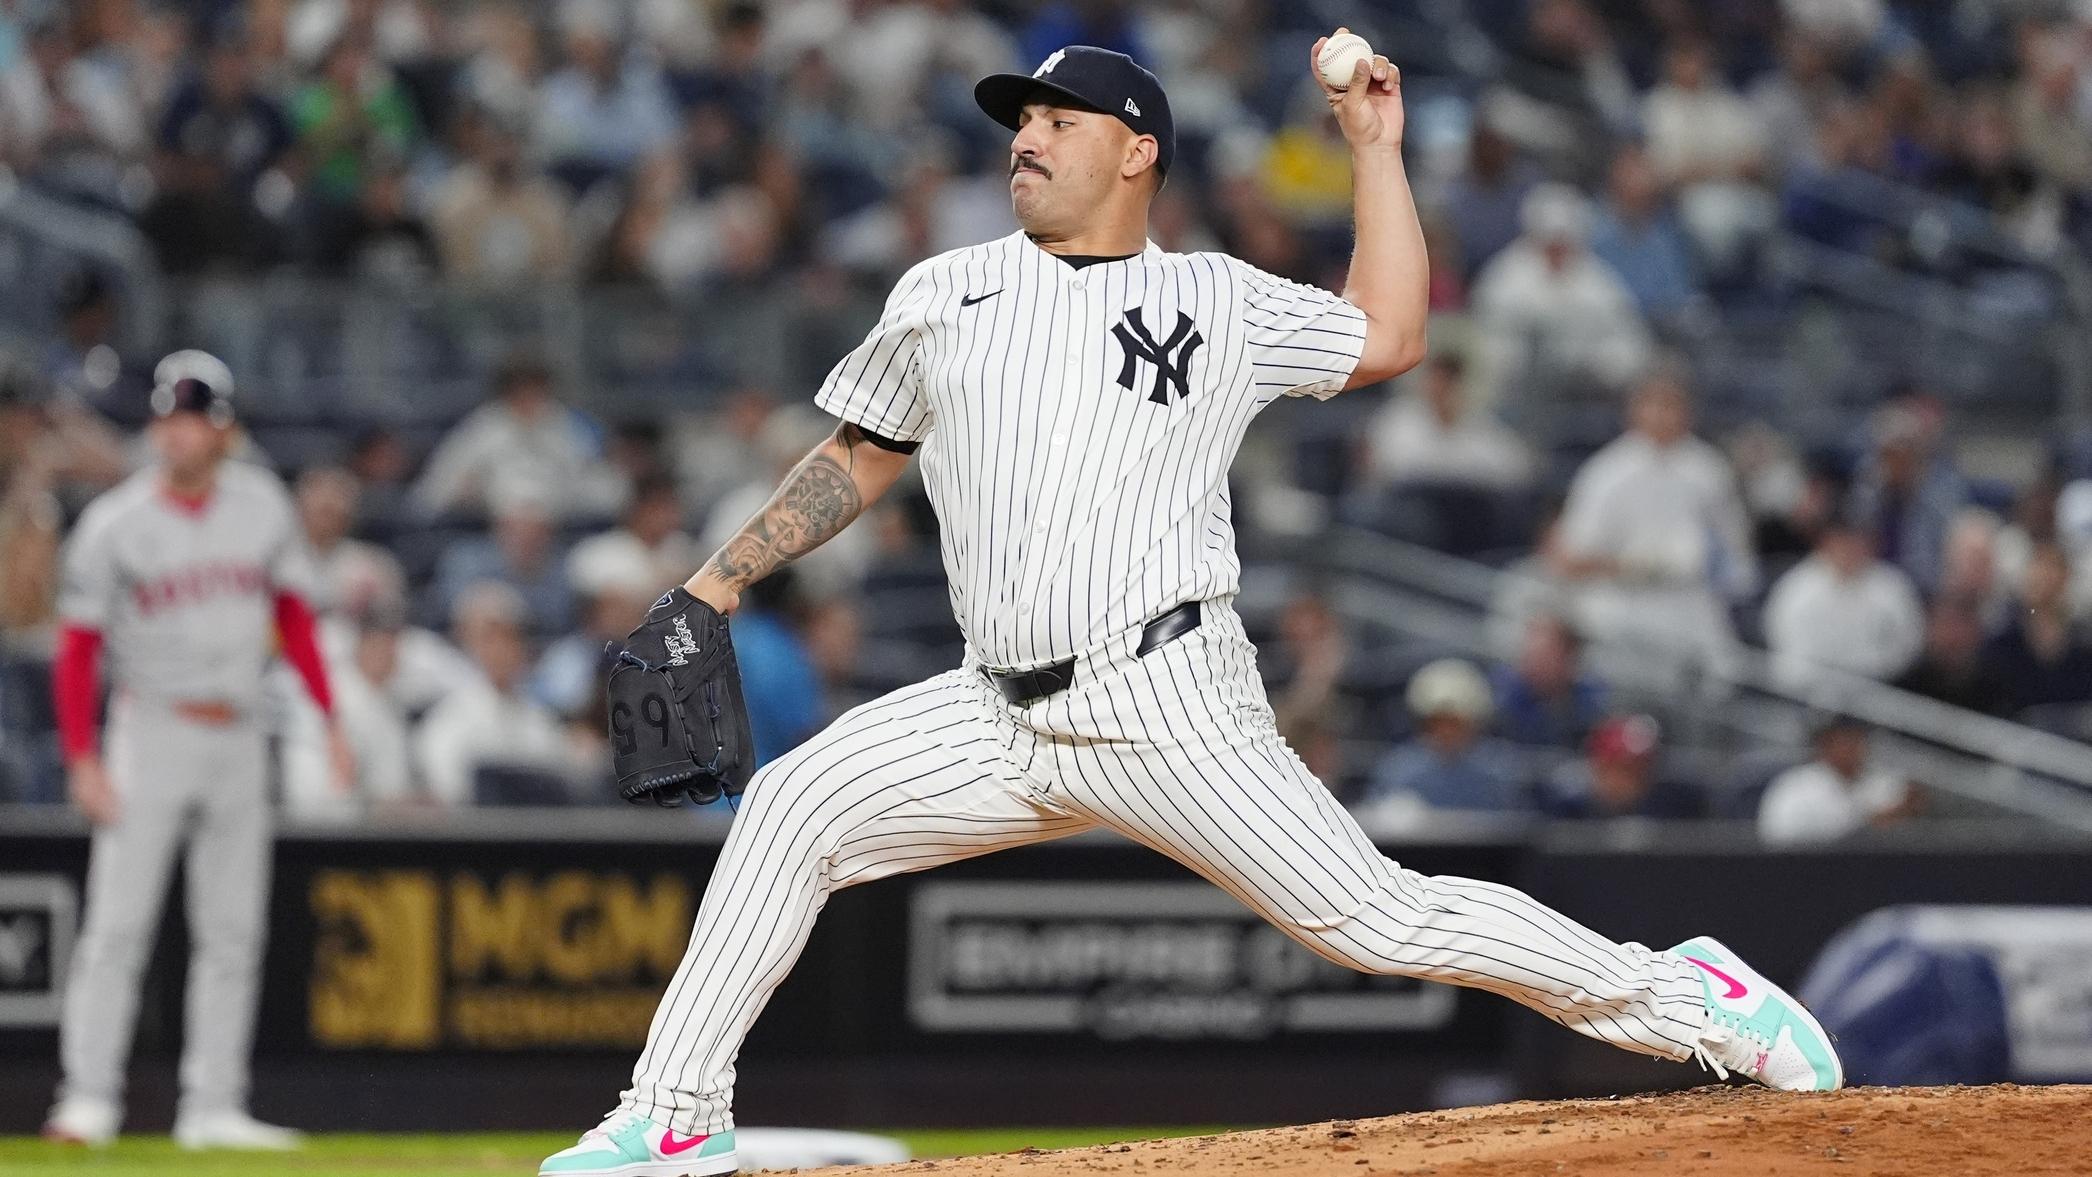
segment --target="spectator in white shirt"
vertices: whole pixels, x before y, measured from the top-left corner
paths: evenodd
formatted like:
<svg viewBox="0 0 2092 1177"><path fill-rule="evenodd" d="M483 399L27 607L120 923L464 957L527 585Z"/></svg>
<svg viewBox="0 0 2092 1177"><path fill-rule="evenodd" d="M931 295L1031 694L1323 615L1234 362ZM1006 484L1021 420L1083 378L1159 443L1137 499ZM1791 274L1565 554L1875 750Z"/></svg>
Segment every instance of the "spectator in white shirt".
<svg viewBox="0 0 2092 1177"><path fill-rule="evenodd" d="M1726 83L1708 45L1690 39L1672 47L1665 56L1664 79L1645 99L1643 118L1650 155L1664 181L1676 190L1680 215L1710 268L1718 274L1734 268L1746 244L1771 226L1777 209L1772 196L1761 184L1767 157L1766 133L1758 111Z"/></svg>
<svg viewBox="0 0 2092 1177"><path fill-rule="evenodd" d="M1796 846L1834 842L1867 827L1891 824L1915 813L1919 798L1908 782L1882 770L1869 770L1870 738L1866 727L1849 717L1833 717L1820 724L1814 738L1815 758L1783 773L1772 782L1758 808L1759 839L1767 845Z"/></svg>
<svg viewBox="0 0 2092 1177"><path fill-rule="evenodd" d="M620 527L578 542L567 557L567 577L575 592L592 598L608 587L627 587L635 569L642 573L652 596L689 578L703 559L694 539L682 530L682 506L675 480L665 475L650 475L637 480Z"/></svg>
<svg viewBox="0 0 2092 1177"><path fill-rule="evenodd" d="M437 631L408 624L394 634L392 655L384 661L385 675L370 681L409 719L422 715L445 695L478 679L479 673L473 662ZM331 666L356 662L361 618L389 611L404 611L407 591L405 577L396 561L359 568L339 586L343 593L331 612L321 617L322 644ZM287 697L303 698L303 690L286 690Z"/></svg>
<svg viewBox="0 0 2092 1177"><path fill-rule="evenodd" d="M1566 184L1538 185L1521 203L1522 235L1484 266L1473 287L1472 304L1483 342L1478 354L1483 386L1501 396L1515 383L1532 377L1596 383L1606 387L1621 387L1645 364L1649 351L1649 336L1633 296L1621 277L1588 249L1592 216L1588 200Z"/></svg>
<svg viewBox="0 0 2092 1177"><path fill-rule="evenodd" d="M1835 516L1819 538L1814 552L1779 579L1768 597L1764 621L1767 644L1774 656L1776 672L1791 684L1807 684L1821 667L1887 682L1903 672L1918 656L1924 640L1924 611L1917 592L1906 573L1877 558L1871 536L1851 518Z"/></svg>
<svg viewBox="0 0 2092 1177"><path fill-rule="evenodd" d="M1734 639L1727 606L1756 589L1757 569L1746 513L1732 471L1719 450L1691 434L1691 407L1680 375L1660 369L1646 378L1630 399L1628 431L1592 456L1574 477L1564 506L1553 563L1558 576L1575 586L1580 627L1599 640L1634 640L1721 662L1732 656Z"/></svg>
<svg viewBox="0 0 2092 1177"><path fill-rule="evenodd" d="M405 612L397 600L369 604L355 621L353 643L347 658L329 657L335 716L354 752L356 773L351 791L337 789L326 751L323 716L308 700L292 708L283 746L285 809L293 815L311 820L351 820L379 809L409 801L414 795L407 712L385 689L398 672Z"/></svg>
<svg viewBox="0 0 2092 1177"><path fill-rule="evenodd" d="M758 383L747 383L725 395L716 408L706 412L684 411L672 415L668 439L671 466L694 518L701 517L718 499L769 477L773 464L765 447L766 430L779 409L780 398L774 391Z"/></svg>
<svg viewBox="0 0 2092 1177"><path fill-rule="evenodd" d="M1369 477L1377 484L1423 483L1472 487L1484 490L1511 490L1529 485L1533 474L1532 455L1524 443L1486 411L1469 404L1464 385L1465 365L1457 354L1441 353L1411 379L1401 394L1387 403L1371 420L1367 440Z"/></svg>
<svg viewBox="0 0 2092 1177"><path fill-rule="evenodd" d="M557 488L556 503L563 517L603 517L619 509L628 491L618 473L604 458L600 430L555 397L553 372L544 362L531 355L515 355L503 363L493 381L494 400L473 411L444 437L430 458L413 494L423 513L485 512L508 491L542 494L545 488Z"/></svg>
<svg viewBox="0 0 2092 1177"><path fill-rule="evenodd" d="M678 127L673 98L659 68L645 54L625 52L614 40L607 25L615 20L615 10L606 6L601 15L570 15L592 11L576 4L565 13L564 66L540 82L534 125L536 155L557 165L604 171L627 169L670 144Z"/></svg>
<svg viewBox="0 0 2092 1177"><path fill-rule="evenodd" d="M318 590L312 605L323 614L342 609L359 586L385 578L398 566L395 558L383 548L351 537L357 519L361 485L353 474L337 466L310 467L297 478L296 504L301 527L310 549Z"/></svg>
<svg viewBox="0 0 2092 1177"><path fill-rule="evenodd" d="M458 283L500 289L549 282L568 273L573 263L571 211L563 191L551 180L528 169L516 134L493 111L466 109L459 117L457 135L463 158L434 191L429 221L447 277Z"/></svg>
<svg viewBox="0 0 2092 1177"><path fill-rule="evenodd" d="M664 590L689 574L665 581L642 549L606 549L590 566L587 585L577 585L577 592L583 599L578 630L552 641L541 654L530 677L529 690L536 699L570 721L596 705L610 663L605 648L611 643L621 644Z"/></svg>
<svg viewBox="0 0 2092 1177"><path fill-rule="evenodd" d="M830 56L838 60L876 60L881 68L853 70L849 81L857 98L853 108L865 121L883 128L906 129L912 118L919 119L941 80L963 79L966 85L986 74L1009 69L1018 61L1017 47L1005 27L972 4L950 0L851 6L860 11L842 37L829 42Z"/></svg>
<svg viewBox="0 0 2092 1177"><path fill-rule="evenodd" d="M572 772L570 744L557 718L523 689L530 664L524 635L525 605L513 589L494 581L473 586L460 596L452 614L455 636L482 672L478 680L444 697L424 718L414 738L415 759L430 797L441 806L458 807L474 804L476 774L487 768L521 769L564 778Z"/></svg>
<svg viewBox="0 0 2092 1177"><path fill-rule="evenodd" d="M1982 507L1968 506L1957 513L1947 530L1942 548L1941 573L1937 587L1929 596L1935 599L1950 599L1964 602L1977 609L1986 629L1995 629L2002 624L2010 606L2010 596L2000 577L2000 540L2003 526L1997 516Z"/></svg>
<svg viewBox="0 0 2092 1177"><path fill-rule="evenodd" d="M1762 71L1751 83L1746 97L1765 136L1769 171L1777 173L1822 166L1818 146L1819 129L1836 107L1848 100L1848 90L1838 71L1838 56L1828 44L1791 22L1779 38L1779 68Z"/></svg>

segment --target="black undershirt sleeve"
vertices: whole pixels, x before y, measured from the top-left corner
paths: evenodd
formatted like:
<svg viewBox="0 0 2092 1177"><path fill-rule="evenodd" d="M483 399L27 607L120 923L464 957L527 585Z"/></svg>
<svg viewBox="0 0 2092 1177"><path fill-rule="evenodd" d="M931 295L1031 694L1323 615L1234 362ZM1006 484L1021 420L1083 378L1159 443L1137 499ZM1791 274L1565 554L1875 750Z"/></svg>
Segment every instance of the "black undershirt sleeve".
<svg viewBox="0 0 2092 1177"><path fill-rule="evenodd" d="M846 420L838 426L835 436L846 445L862 441L888 452L900 454L912 454L920 448L920 442L897 440L879 435Z"/></svg>
<svg viewBox="0 0 2092 1177"><path fill-rule="evenodd" d="M920 448L920 442L891 439L868 431L862 431L865 440L876 447L886 451L901 454L912 454Z"/></svg>

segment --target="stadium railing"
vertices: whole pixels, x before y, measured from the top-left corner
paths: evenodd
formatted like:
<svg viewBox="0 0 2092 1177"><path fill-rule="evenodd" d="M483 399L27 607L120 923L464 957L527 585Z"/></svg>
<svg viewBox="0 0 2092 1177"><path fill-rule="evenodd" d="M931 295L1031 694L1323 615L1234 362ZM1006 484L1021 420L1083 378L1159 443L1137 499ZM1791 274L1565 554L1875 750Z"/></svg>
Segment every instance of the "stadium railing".
<svg viewBox="0 0 2092 1177"><path fill-rule="evenodd" d="M1819 670L1802 685L1778 673L1765 651L1743 646L1722 662L1685 662L1635 646L1594 642L1590 658L1610 682L1630 694L1659 700L1684 727L1681 738L1730 757L1771 748L1802 748L1810 717L1827 709L1855 716L1877 729L1880 761L1979 811L2003 811L2092 832L2092 747L2052 733L1939 702L1853 675ZM1319 546L1337 580L1336 605L1356 621L1397 629L1489 661L1502 647L1489 633L1489 609L1520 574L1356 529L1342 529Z"/></svg>

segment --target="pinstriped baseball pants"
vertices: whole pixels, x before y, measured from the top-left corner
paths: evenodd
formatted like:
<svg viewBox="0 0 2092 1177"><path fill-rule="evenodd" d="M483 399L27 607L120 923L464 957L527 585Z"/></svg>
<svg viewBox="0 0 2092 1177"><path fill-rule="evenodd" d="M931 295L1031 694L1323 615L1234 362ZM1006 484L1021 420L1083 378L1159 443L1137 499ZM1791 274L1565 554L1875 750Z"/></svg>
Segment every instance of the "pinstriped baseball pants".
<svg viewBox="0 0 2092 1177"><path fill-rule="evenodd" d="M1103 826L1170 857L1224 889L1309 950L1351 969L1449 982L1502 994L1586 1035L1647 1055L1686 1059L1703 1021L1702 984L1683 959L1603 938L1510 887L1408 871L1383 856L1277 735L1240 621L1225 602L1214 601L1198 630L1137 659L1130 634L1080 663L1073 688L1027 706L1010 706L970 664L861 706L756 776L715 868L687 952L658 1009L623 1103L686 1134L728 1130L737 1053L748 1029L798 956L830 892L848 886Z"/></svg>

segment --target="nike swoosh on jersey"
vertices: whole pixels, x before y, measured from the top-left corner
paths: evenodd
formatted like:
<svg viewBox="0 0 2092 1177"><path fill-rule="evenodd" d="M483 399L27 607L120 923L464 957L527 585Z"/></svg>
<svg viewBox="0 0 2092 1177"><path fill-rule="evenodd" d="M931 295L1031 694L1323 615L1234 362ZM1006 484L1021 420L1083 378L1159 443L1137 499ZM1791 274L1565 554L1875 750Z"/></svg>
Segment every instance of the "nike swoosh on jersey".
<svg viewBox="0 0 2092 1177"><path fill-rule="evenodd" d="M969 307L999 294L1003 291L1000 289L976 296L970 295L962 296L960 307Z"/></svg>

